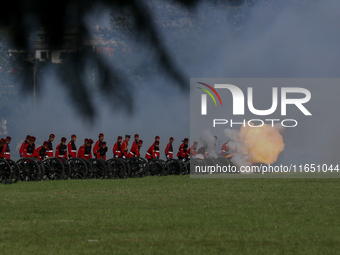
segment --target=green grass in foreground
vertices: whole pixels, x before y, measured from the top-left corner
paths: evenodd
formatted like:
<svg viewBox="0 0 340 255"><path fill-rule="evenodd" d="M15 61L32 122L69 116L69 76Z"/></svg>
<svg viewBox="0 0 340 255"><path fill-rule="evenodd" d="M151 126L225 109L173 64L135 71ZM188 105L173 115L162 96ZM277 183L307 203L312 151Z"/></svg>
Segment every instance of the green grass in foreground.
<svg viewBox="0 0 340 255"><path fill-rule="evenodd" d="M191 179L187 176L168 176L121 180L94 180L33 182L29 183L21 182L11 185L0 185L1 198L0 223L0 254L186 254L334 254L340 252L340 179Z"/></svg>

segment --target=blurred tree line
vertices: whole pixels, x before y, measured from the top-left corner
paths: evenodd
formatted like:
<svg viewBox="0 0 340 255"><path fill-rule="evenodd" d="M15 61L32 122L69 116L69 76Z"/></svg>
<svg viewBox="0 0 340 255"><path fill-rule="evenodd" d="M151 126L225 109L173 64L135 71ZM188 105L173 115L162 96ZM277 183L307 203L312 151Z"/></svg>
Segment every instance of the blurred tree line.
<svg viewBox="0 0 340 255"><path fill-rule="evenodd" d="M65 27L69 25L78 26L85 36L91 36L91 32L83 20L89 11L100 4L116 12L112 12L108 39L114 39L115 43L106 47L114 50L102 51L97 54L85 51L72 54L65 60L64 64L40 63L37 77L36 89L38 93L43 85L42 80L42 75L51 72L57 72L60 83L65 89L80 114L92 120L97 113L92 98L96 96L106 98L108 102L116 107L122 107L129 111L133 109L131 90L131 86L138 84L142 81L147 82L147 78L156 73L171 78L181 89L186 89L188 77L178 67L176 56L194 54L196 41L191 38L204 38L204 31L218 29L226 24L231 25L232 35L237 36L247 26L260 31L260 27L253 27L248 18L250 12L253 7L260 8L267 15L267 19L274 18L275 10L282 8L305 9L312 5L315 0L306 0L302 1L288 0L283 4L281 0L176 0L164 1L160 0L146 1L119 0L83 1L59 1L55 4L55 8L50 8L51 1L29 1L23 0L8 2L12 6L0 9L0 119L6 119L9 127L19 125L20 121L19 117L23 112L32 113L33 103L20 99L19 95L22 91L33 92L33 65L23 62L19 59L13 60L8 55L9 44L12 48L29 50L33 41L27 35L33 28L27 26L28 19L37 26L42 24L47 30L47 40L52 48L59 48L62 44L62 35ZM209 10L219 10L214 17ZM199 3L201 8L196 8Z"/></svg>

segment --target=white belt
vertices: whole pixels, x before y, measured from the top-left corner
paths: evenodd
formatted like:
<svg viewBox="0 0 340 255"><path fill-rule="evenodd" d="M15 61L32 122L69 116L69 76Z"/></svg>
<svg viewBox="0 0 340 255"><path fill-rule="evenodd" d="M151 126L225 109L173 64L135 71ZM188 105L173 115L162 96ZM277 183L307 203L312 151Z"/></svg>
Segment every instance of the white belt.
<svg viewBox="0 0 340 255"><path fill-rule="evenodd" d="M58 157L64 157L66 155L58 155Z"/></svg>
<svg viewBox="0 0 340 255"><path fill-rule="evenodd" d="M71 150L71 152L76 152L76 150Z"/></svg>
<svg viewBox="0 0 340 255"><path fill-rule="evenodd" d="M159 153L159 151L154 151L155 153Z"/></svg>
<svg viewBox="0 0 340 255"><path fill-rule="evenodd" d="M4 152L4 154L10 154L10 152Z"/></svg>
<svg viewBox="0 0 340 255"><path fill-rule="evenodd" d="M89 154L84 154L84 156L89 156Z"/></svg>
<svg viewBox="0 0 340 255"><path fill-rule="evenodd" d="M174 152L171 151L169 151L167 152L172 154Z"/></svg>
<svg viewBox="0 0 340 255"><path fill-rule="evenodd" d="M53 152L53 150L49 150L46 152Z"/></svg>
<svg viewBox="0 0 340 255"><path fill-rule="evenodd" d="M152 155L147 152L146 154L151 156Z"/></svg>
<svg viewBox="0 0 340 255"><path fill-rule="evenodd" d="M120 153L122 151L115 151L116 153Z"/></svg>

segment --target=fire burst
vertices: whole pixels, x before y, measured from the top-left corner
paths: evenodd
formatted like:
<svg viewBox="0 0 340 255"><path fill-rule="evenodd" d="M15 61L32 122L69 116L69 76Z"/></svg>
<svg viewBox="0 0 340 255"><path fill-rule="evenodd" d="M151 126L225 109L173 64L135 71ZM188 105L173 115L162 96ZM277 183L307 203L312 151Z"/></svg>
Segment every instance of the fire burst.
<svg viewBox="0 0 340 255"><path fill-rule="evenodd" d="M273 126L266 124L265 125L257 127L242 126L239 132L234 130L226 129L224 132L227 137L231 140L228 144L229 148L235 151L232 161L236 166L249 165L259 163L272 164L276 162L280 153L284 150L284 145L283 138L280 132L283 129L279 126Z"/></svg>

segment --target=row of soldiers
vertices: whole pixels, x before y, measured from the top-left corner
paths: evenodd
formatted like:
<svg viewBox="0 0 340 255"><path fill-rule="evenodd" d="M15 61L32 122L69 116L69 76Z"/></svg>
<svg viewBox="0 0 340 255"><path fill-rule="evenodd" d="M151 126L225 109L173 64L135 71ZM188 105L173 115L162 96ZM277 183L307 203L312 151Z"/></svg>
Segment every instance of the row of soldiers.
<svg viewBox="0 0 340 255"><path fill-rule="evenodd" d="M66 138L62 136L60 144L56 148L55 157L64 159L77 157L87 159L97 158L106 160L106 155L108 148L104 139L104 134L100 132L99 138L92 148L94 141L91 139L86 138L83 145L78 150L75 144L76 140L76 136L74 133L71 137L71 141L66 145ZM54 134L50 134L49 139L43 143L44 144L37 148L35 146L36 137L27 135L26 139L22 144L19 151L20 157L26 158L31 157L35 157L42 160L48 157L53 157L53 143L55 136ZM140 149L143 145L143 141L139 139L139 135L135 133L133 143L129 152L129 145L130 135L125 135L125 140L123 141L121 136L118 136L117 141L113 147L113 157L118 158L128 158L141 156L140 153ZM191 155L195 156L197 153L197 142L194 142L193 146L188 147L189 139L185 138L179 148L177 155L178 159L186 160ZM159 145L160 141L160 137L156 136L153 144L149 148L146 153L145 158L149 160L154 159L159 159L160 157ZM167 159L172 159L174 151L173 148L174 137L170 137L167 145L165 149L165 155ZM10 155L9 142L0 148L1 151L6 151L6 154L1 152L0 157L10 159ZM5 139L1 139L1 145L3 140L5 141Z"/></svg>

